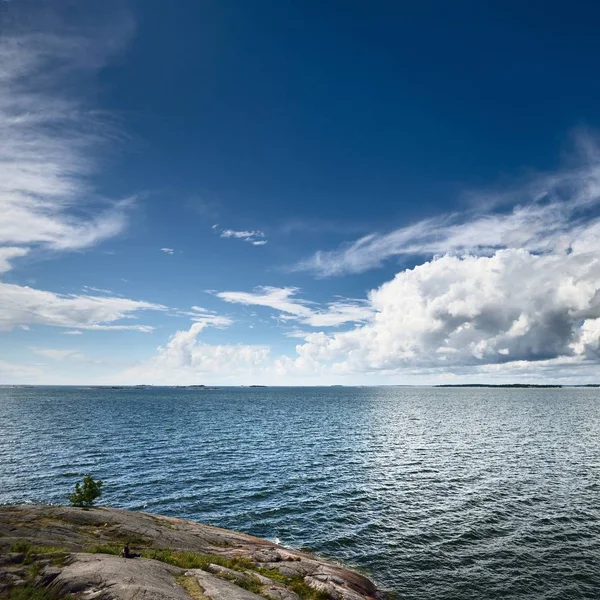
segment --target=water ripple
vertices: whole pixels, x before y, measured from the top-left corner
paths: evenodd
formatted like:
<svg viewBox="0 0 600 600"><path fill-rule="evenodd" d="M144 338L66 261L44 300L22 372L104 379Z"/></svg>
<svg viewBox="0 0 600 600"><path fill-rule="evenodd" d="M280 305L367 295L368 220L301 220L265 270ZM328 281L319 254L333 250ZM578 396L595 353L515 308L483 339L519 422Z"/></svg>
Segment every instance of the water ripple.
<svg viewBox="0 0 600 600"><path fill-rule="evenodd" d="M600 597L600 393L596 390L339 389L105 390L64 388L4 389L0 390L0 502L64 502L75 481L88 472L106 481L104 502L121 507L187 517L281 541L290 546L307 547L366 570L379 583L409 600L454 599L567 599Z"/></svg>

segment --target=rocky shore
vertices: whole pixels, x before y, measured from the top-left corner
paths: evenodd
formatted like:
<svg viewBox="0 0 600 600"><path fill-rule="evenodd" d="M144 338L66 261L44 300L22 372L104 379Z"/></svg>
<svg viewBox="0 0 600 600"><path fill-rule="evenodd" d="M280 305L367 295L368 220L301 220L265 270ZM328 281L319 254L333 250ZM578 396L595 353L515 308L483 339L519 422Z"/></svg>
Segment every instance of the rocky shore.
<svg viewBox="0 0 600 600"><path fill-rule="evenodd" d="M87 509L58 506L0 506L0 597L12 600L58 600L62 598L112 600L276 600L381 600L386 597L369 579L355 572L307 553L287 549L259 538L181 519L103 507ZM123 558L118 555L127 542L134 558Z"/></svg>

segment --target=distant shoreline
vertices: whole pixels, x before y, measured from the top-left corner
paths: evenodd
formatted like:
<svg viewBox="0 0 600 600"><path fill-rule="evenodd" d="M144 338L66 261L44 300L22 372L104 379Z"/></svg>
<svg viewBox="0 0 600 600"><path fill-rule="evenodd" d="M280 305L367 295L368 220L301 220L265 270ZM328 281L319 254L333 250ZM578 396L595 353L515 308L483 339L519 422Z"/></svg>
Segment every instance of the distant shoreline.
<svg viewBox="0 0 600 600"><path fill-rule="evenodd" d="M156 389L202 390L206 391L228 389L253 389L276 388L291 388L300 389L307 388L340 389L345 388L349 389L358 388L410 388L414 389L423 388L497 388L520 389L558 389L589 388L600 388L600 383L582 384L537 384L519 383L499 384L477 383L467 383L463 384L439 384L421 385L399 384L364 385L344 385L340 384L295 386L269 385L230 385L218 386L197 384L193 385L156 385L148 384L126 385L99 385L65 384L0 384L0 389L5 388L69 388L99 390L134 390L138 391Z"/></svg>
<svg viewBox="0 0 600 600"><path fill-rule="evenodd" d="M518 383L514 384L440 384L433 387L439 388L539 388L541 389L556 388L560 389L565 388L596 388L600 387L600 384L574 384L570 385L558 384L521 384Z"/></svg>

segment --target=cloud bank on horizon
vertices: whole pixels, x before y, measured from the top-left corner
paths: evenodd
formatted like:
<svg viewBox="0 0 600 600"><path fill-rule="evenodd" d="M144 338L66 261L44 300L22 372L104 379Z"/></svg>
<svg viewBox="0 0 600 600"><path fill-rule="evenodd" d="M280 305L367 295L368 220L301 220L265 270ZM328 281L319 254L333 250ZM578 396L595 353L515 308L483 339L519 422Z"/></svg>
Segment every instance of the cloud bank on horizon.
<svg viewBox="0 0 600 600"><path fill-rule="evenodd" d="M215 295L229 303L270 308L283 319L321 330L300 332L305 341L295 347L295 356L273 356L262 346L210 346L199 341L200 327L177 332L151 363L128 372L124 380L148 380L151 373L160 373L159 380L168 380L164 365L188 382L198 377L247 376L249 372L264 381L334 381L344 377L351 381L401 375L449 374L496 375L506 372L509 377L522 372L547 376L553 367L553 378L594 376L600 357L600 218L596 212L600 204L600 160L589 144L584 166L538 178L509 194L521 203L503 212L452 214L430 219L387 233L374 233L334 251L320 252L295 267L312 271L318 276L341 275L376 268L391 257L410 254L429 257L413 267L399 271L393 279L370 291L365 300L332 302L324 309L297 298L298 288L263 287L249 292L220 291ZM343 324L353 324L351 330L329 331ZM510 199L505 195L500 208L505 208Z"/></svg>
<svg viewBox="0 0 600 600"><path fill-rule="evenodd" d="M261 220L260 210L237 217L240 229L198 224L193 237L160 248L153 238L142 258L133 217L147 210L139 189L117 198L101 194L92 182L101 177L106 148L127 137L108 113L93 108L87 98L74 92L74 81L94 79L132 35L129 24L104 47L101 40L64 34L30 33L2 37L0 47L0 332L13 337L0 357L0 383L44 382L147 383L216 383L318 384L421 383L482 378L499 381L516 379L595 382L600 362L600 153L592 135L580 134L578 152L571 165L493 193L480 193L469 210L439 211L437 215L384 231L379 228L355 240L318 249L303 239L299 250L305 258L286 262L267 252L283 244ZM74 347L102 331L118 345L120 337L146 333L136 362L76 376L55 369L80 362L90 351ZM102 244L112 240L128 244L110 268L112 279L131 286L122 293L90 278L95 269L82 267L78 277L55 266L70 259L96 261ZM246 253L231 255L225 267L211 267L216 255L237 250L223 240L242 241L248 255L262 255L262 279L248 283ZM402 261L393 276L380 275L377 285L363 285L362 274L389 268L393 261ZM19 276L22 268L43 261L43 285ZM205 294L201 273L218 269L221 287ZM213 252L194 253L196 237L214 238ZM167 266L155 283L153 268L158 247ZM11 358L13 345L18 344L20 358ZM315 291L327 284L327 299ZM260 323L262 335L247 330ZM139 287L128 282L138 276ZM159 232L161 222L151 224Z"/></svg>

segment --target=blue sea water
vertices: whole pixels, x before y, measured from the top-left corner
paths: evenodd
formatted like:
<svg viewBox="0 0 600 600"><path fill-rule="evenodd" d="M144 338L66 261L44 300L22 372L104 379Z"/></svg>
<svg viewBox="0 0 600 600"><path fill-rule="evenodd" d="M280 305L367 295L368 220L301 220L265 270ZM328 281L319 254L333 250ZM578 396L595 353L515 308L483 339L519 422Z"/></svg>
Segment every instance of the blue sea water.
<svg viewBox="0 0 600 600"><path fill-rule="evenodd" d="M64 503L75 482L86 473L105 480L103 503L130 509L184 517L269 538L293 547L307 547L361 569L383 587L394 591L406 600L478 599L561 599L600 598L600 389L307 388L115 389L45 388L0 388L0 503Z"/></svg>

